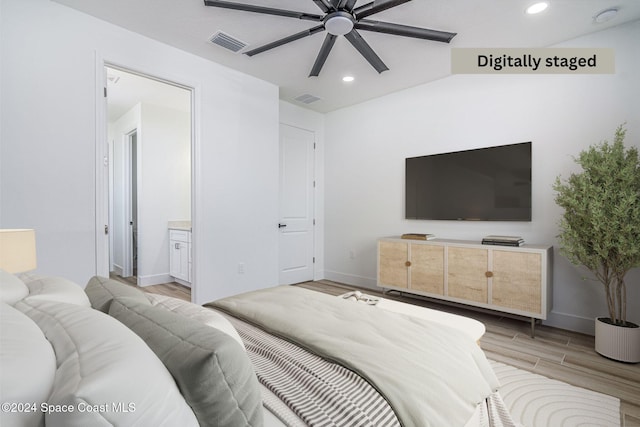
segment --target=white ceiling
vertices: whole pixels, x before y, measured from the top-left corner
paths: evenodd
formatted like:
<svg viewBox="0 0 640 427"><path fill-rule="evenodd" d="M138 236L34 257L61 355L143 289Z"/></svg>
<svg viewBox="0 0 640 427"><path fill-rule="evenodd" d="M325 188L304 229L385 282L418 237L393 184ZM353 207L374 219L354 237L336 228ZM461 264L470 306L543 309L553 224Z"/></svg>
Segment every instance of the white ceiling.
<svg viewBox="0 0 640 427"><path fill-rule="evenodd" d="M179 110L189 112L191 108L191 91L174 85L144 77L115 68L107 67L107 81L108 95L107 99L108 111L108 121L113 122L139 103L151 104Z"/></svg>
<svg viewBox="0 0 640 427"><path fill-rule="evenodd" d="M320 112L327 112L450 75L450 48L458 47L544 47L640 18L640 0L548 0L550 8L538 15L526 15L524 10L536 0L415 0L368 17L377 20L458 33L450 44L377 33L360 30L361 35L390 69L379 75L343 37L339 37L318 77L307 77L326 34L322 32L250 57L242 52L315 26L317 22L206 6L202 0L54 0L60 3L146 36L273 83L280 87L280 98ZM319 14L323 14L312 0L231 0L235 2ZM250 45L237 54L207 41L216 31L222 31ZM611 7L620 8L614 20L601 24L595 23L593 18L597 13ZM295 101L296 96L312 94L321 100L307 105ZM345 84L341 79L346 74L354 75L355 81ZM367 4L370 0L359 0L355 7Z"/></svg>

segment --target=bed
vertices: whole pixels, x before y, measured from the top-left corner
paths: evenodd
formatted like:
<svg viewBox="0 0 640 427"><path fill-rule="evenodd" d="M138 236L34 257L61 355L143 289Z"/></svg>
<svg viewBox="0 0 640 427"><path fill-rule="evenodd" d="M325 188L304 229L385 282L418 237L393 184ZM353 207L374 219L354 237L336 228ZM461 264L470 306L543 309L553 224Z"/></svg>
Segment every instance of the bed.
<svg viewBox="0 0 640 427"><path fill-rule="evenodd" d="M305 426L439 426L497 427L513 425L498 393L499 383L476 341L485 330L482 324L470 319L382 299L378 300L353 294L341 298L294 286L280 286L217 300L204 307L168 296L154 295L104 277L92 277L84 288L63 278L24 275L19 278L0 270L1 353L0 400L15 406L15 410L0 411L0 424L8 426L41 425L51 426L98 425L128 426L132 425L233 427L240 426L292 427Z"/></svg>
<svg viewBox="0 0 640 427"><path fill-rule="evenodd" d="M276 426L328 425L361 426L509 426L514 425L499 395L499 383L477 341L485 327L475 320L383 299L363 298L358 295L348 294L341 298L294 286L279 286L223 299L204 305L225 315L239 333L254 367L262 388L266 424Z"/></svg>

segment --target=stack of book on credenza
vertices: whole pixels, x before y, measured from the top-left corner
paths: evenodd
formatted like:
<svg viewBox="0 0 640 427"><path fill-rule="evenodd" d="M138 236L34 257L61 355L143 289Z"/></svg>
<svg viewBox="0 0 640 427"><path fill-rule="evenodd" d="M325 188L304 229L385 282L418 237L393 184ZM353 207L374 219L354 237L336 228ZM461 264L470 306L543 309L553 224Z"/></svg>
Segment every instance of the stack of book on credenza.
<svg viewBox="0 0 640 427"><path fill-rule="evenodd" d="M517 246L520 246L524 244L524 238L517 236L504 236L490 235L482 238L482 244L489 245Z"/></svg>
<svg viewBox="0 0 640 427"><path fill-rule="evenodd" d="M401 236L402 239L424 240L430 240L435 238L436 236L433 234L412 233L411 233L406 233Z"/></svg>

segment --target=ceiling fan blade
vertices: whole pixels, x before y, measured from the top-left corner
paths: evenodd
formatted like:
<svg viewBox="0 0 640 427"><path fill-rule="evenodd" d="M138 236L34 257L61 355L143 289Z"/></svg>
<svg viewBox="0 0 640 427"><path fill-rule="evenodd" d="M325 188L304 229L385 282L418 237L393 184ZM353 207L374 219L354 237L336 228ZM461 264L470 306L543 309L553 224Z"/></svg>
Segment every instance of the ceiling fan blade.
<svg viewBox="0 0 640 427"><path fill-rule="evenodd" d="M335 10L333 5L327 0L312 0L324 13L328 13Z"/></svg>
<svg viewBox="0 0 640 427"><path fill-rule="evenodd" d="M351 12L355 6L356 0L340 0L338 7L339 10L345 10Z"/></svg>
<svg viewBox="0 0 640 427"><path fill-rule="evenodd" d="M365 18L366 17L385 10L402 4L412 0L375 0L372 2L364 5L354 9L353 13L357 19Z"/></svg>
<svg viewBox="0 0 640 427"><path fill-rule="evenodd" d="M332 34L328 33L325 38L325 39L317 56L313 66L310 72L309 77L318 76L336 40L337 36Z"/></svg>
<svg viewBox="0 0 640 427"><path fill-rule="evenodd" d="M376 70L379 74L389 69L388 68L372 49L355 29L344 36L362 55Z"/></svg>
<svg viewBox="0 0 640 427"><path fill-rule="evenodd" d="M428 29L398 24L363 19L353 24L355 29L370 31L414 38L424 39L441 42L449 43L453 37L455 37L457 33L448 32Z"/></svg>
<svg viewBox="0 0 640 427"><path fill-rule="evenodd" d="M294 11L251 5L232 2L221 0L204 0L205 6L217 7L265 14L288 17L320 22L323 20L324 16Z"/></svg>
<svg viewBox="0 0 640 427"><path fill-rule="evenodd" d="M310 29L304 30L300 32L281 39L264 45L248 51L244 52L247 56L252 56L277 47L296 40L309 36L321 31L324 31L324 25L320 25Z"/></svg>

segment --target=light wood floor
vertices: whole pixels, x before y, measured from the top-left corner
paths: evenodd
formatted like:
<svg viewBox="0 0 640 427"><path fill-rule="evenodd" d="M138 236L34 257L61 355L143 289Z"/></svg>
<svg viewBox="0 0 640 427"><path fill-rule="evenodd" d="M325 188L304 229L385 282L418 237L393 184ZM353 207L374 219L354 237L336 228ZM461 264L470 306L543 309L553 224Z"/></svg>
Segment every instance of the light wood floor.
<svg viewBox="0 0 640 427"><path fill-rule="evenodd" d="M640 364L628 364L612 361L597 354L594 350L594 337L543 325L536 326L535 338L530 338L530 325L528 321L506 317L493 313L487 313L443 304L393 292L384 297L462 315L476 319L484 323L487 330L480 343L488 358L538 374L574 385L619 398L621 402L621 426L626 427L640 427ZM303 283L296 285L317 291L335 295L358 289L369 294L382 296L380 292L368 289L364 289L329 281L323 280ZM190 290L176 283L144 287L145 291L167 295L190 301Z"/></svg>
<svg viewBox="0 0 640 427"><path fill-rule="evenodd" d="M175 282L170 283L140 287L139 289L147 292L169 296L187 301L191 301L191 289ZM136 286L136 279L131 277L125 278L115 274L111 273L110 278L132 286Z"/></svg>

